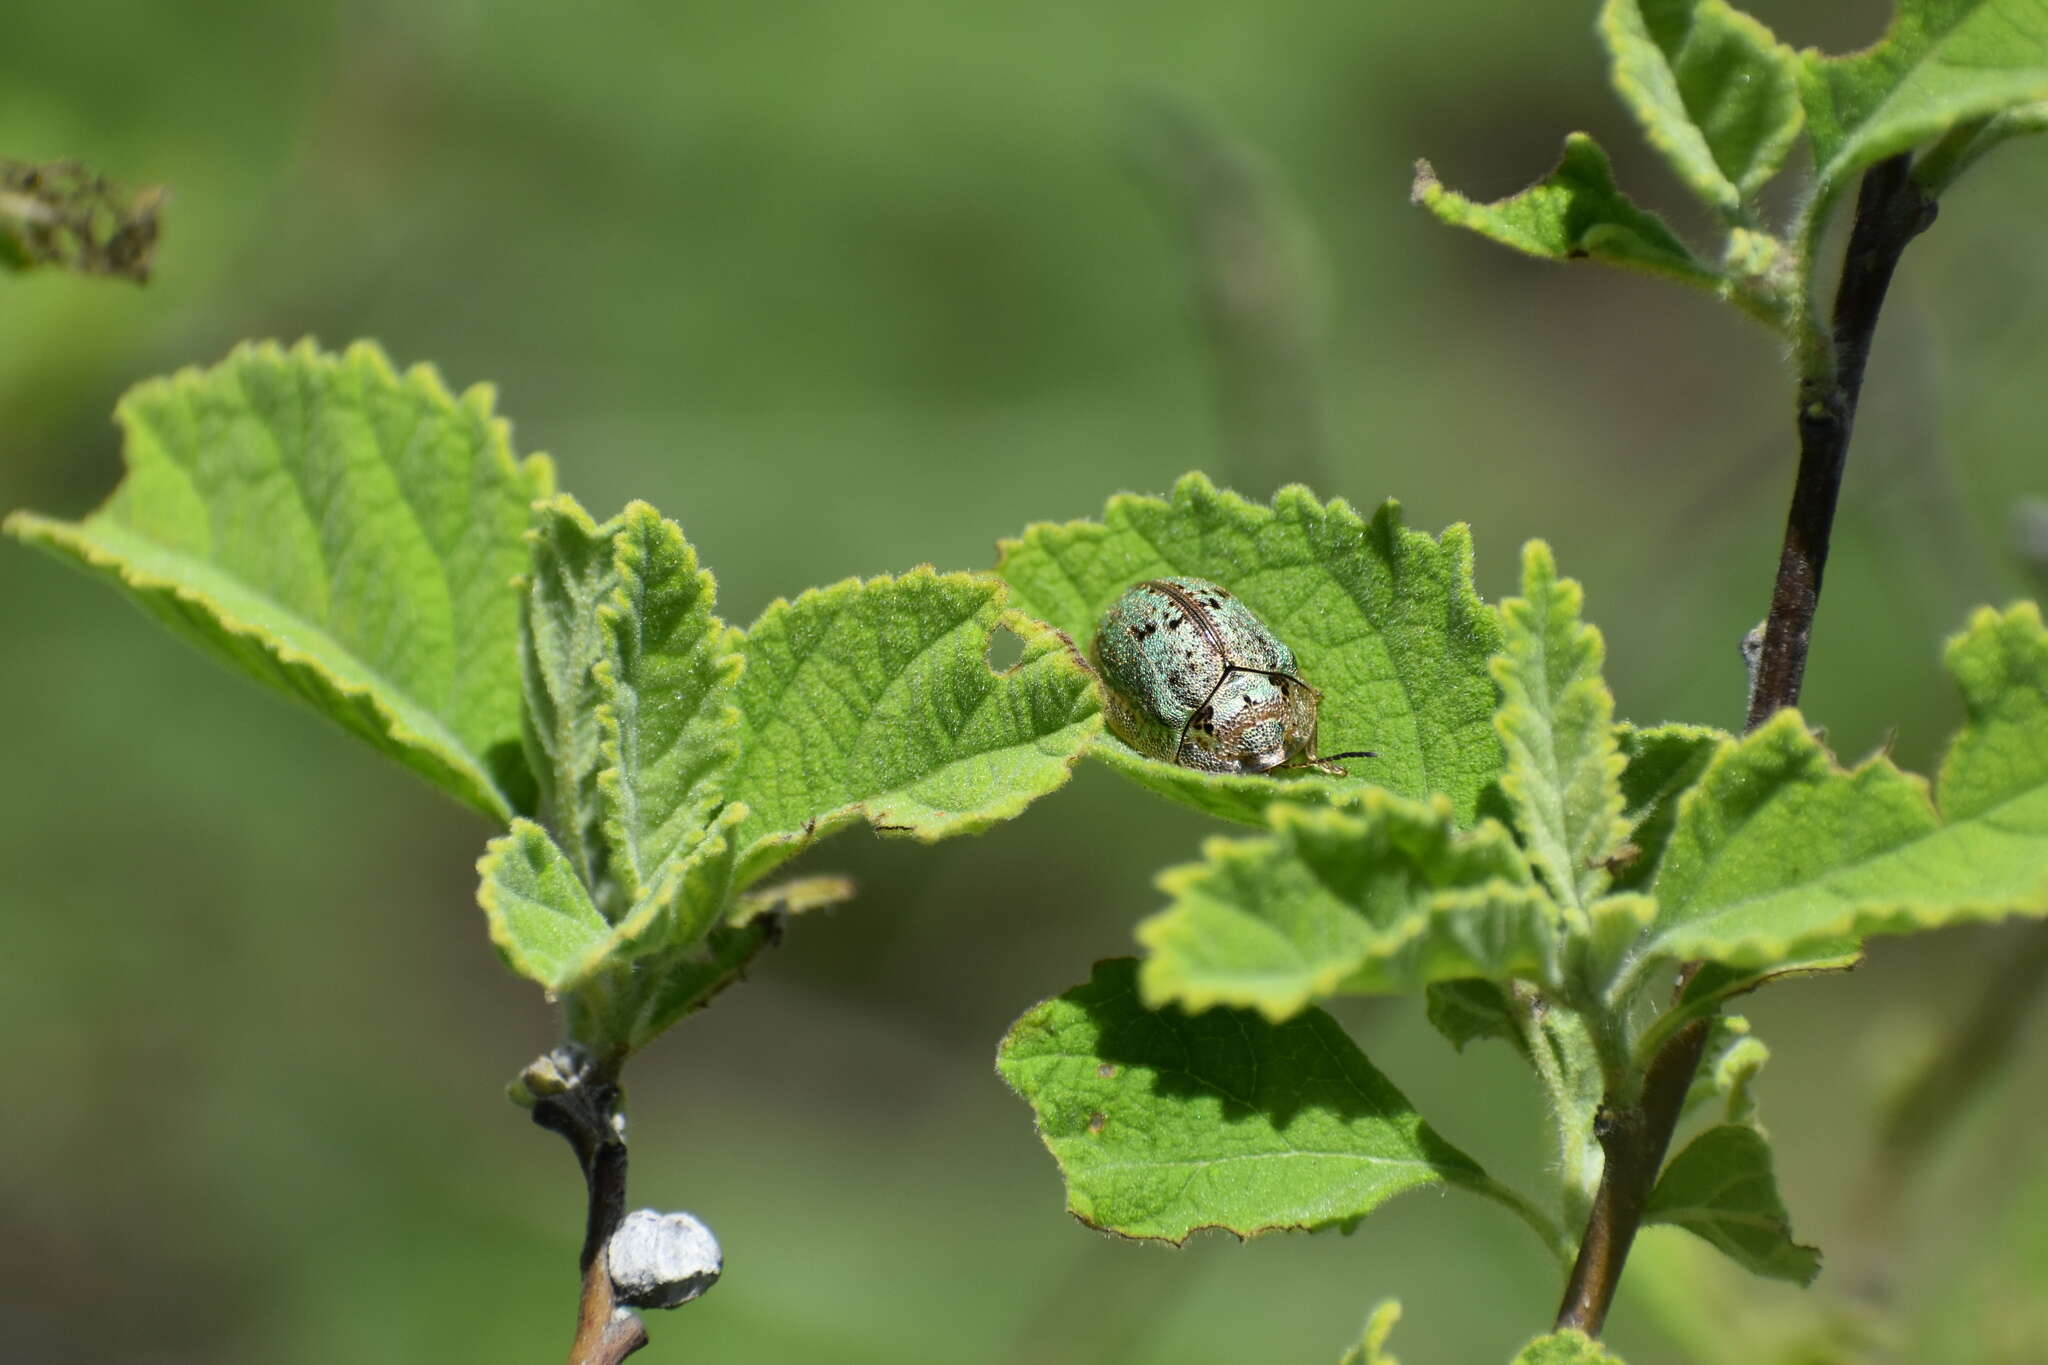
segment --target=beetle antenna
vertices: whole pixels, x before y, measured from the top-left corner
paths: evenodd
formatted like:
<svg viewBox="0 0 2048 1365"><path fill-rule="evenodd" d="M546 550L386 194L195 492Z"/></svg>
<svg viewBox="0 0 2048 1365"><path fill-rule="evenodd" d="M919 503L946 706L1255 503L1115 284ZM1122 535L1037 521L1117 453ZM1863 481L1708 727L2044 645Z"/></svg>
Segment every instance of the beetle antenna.
<svg viewBox="0 0 2048 1365"><path fill-rule="evenodd" d="M1372 758L1378 757L1376 751L1351 751L1334 754L1317 756L1321 759L1330 760L1365 757Z"/></svg>

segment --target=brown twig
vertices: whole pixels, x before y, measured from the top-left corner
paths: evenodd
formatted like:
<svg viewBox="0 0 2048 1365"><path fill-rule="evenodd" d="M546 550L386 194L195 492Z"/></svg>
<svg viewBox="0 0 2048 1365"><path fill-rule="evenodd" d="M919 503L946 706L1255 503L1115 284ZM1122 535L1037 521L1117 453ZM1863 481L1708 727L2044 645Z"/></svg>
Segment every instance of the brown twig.
<svg viewBox="0 0 2048 1365"><path fill-rule="evenodd" d="M560 1134L569 1143L584 1174L588 1198L585 1239L579 1257L582 1280L577 1329L568 1359L569 1365L615 1365L649 1342L645 1327L636 1314L618 1304L604 1251L625 1216L628 1153L620 1122L622 1098L615 1067L592 1061L578 1050L566 1048L550 1054L527 1072L527 1084L535 1093L532 1114L535 1124ZM553 1077L561 1088L541 1093L533 1081L537 1073Z"/></svg>
<svg viewBox="0 0 2048 1365"><path fill-rule="evenodd" d="M1903 154L1872 166L1864 175L1833 308L1831 343L1809 362L1799 393L1800 458L1779 569L1761 650L1751 681L1748 729L1798 700L1855 412L1877 317L1900 255L1907 244L1933 222L1935 205L1910 177L1910 158ZM1630 1249L1711 1030L1711 1018L1702 1017L1674 1032L1650 1061L1639 1098L1603 1109L1599 1135L1605 1157L1602 1177L1555 1324L1597 1335L1606 1319ZM1697 964L1689 964L1679 977L1682 984Z"/></svg>
<svg viewBox="0 0 2048 1365"><path fill-rule="evenodd" d="M1909 156L1902 154L1872 166L1863 178L1833 309L1831 363L1815 363L1800 384L1799 407L1800 459L1747 725L1753 729L1777 710L1796 704L1801 688L1853 423L1876 322L1897 263L1906 245L1934 221L1936 206L1911 177Z"/></svg>

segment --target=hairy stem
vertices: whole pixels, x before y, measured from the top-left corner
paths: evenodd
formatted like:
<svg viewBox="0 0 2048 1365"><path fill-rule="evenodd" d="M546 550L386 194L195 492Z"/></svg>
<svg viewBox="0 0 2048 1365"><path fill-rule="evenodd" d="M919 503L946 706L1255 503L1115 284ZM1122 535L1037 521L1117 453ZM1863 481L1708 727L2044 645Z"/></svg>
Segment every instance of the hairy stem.
<svg viewBox="0 0 2048 1365"><path fill-rule="evenodd" d="M1828 343L1803 353L1798 414L1800 458L1776 583L1750 690L1748 729L1798 701L1853 422L1872 338L1892 274L1906 245L1933 222L1935 205L1911 176L1910 157L1903 154L1875 164L1864 175L1837 288ZM1555 1324L1597 1335L1603 1325L1713 1023L1704 1015L1676 1030L1651 1057L1634 1104L1611 1092L1597 1129L1605 1158L1601 1180ZM1680 974L1680 990L1698 964L1689 964Z"/></svg>
<svg viewBox="0 0 2048 1365"><path fill-rule="evenodd" d="M579 1258L582 1281L577 1328L567 1365L615 1365L649 1342L644 1325L633 1312L617 1304L604 1252L625 1215L628 1159L616 1065L593 1062L579 1052L563 1050L542 1061L552 1062L564 1088L535 1097L532 1114L535 1123L564 1137L574 1152L587 1184L586 1232Z"/></svg>
<svg viewBox="0 0 2048 1365"><path fill-rule="evenodd" d="M1595 1128L1605 1156L1602 1177L1556 1321L1557 1329L1573 1328L1596 1336L1603 1326L1656 1177L1711 1030L1710 1019L1698 1019L1680 1029L1650 1063L1638 1104L1619 1110L1603 1110Z"/></svg>
<svg viewBox="0 0 2048 1365"><path fill-rule="evenodd" d="M1784 541L1748 715L1749 728L1798 701L1853 424L1872 337L1896 264L1906 245L1933 222L1936 207L1910 175L1910 158L1903 154L1872 166L1863 179L1833 308L1832 345L1805 359L1799 395L1800 456Z"/></svg>

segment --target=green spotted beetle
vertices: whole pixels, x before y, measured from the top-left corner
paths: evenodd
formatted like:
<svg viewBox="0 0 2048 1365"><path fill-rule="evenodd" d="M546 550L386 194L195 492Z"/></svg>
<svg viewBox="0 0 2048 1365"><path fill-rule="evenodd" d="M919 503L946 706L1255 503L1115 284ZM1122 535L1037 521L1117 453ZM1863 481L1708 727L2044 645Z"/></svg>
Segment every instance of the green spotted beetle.
<svg viewBox="0 0 2048 1365"><path fill-rule="evenodd" d="M1367 750L1323 756L1315 753L1321 693L1300 677L1292 651L1240 600L1216 583L1190 576L1147 580L1129 589L1102 615L1091 650L1091 660L1104 687L1106 720L1117 737L1144 756L1207 772L1251 774L1310 767L1335 776L1347 775L1334 759L1376 756Z"/></svg>

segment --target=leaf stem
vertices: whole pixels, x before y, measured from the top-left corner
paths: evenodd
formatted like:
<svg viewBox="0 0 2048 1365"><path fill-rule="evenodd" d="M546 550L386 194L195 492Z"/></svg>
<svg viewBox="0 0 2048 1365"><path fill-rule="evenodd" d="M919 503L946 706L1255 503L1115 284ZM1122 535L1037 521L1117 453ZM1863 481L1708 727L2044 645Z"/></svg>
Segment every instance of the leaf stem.
<svg viewBox="0 0 2048 1365"><path fill-rule="evenodd" d="M1795 704L1800 692L1850 437L1873 333L1895 266L1906 245L1933 222L1936 206L1912 177L1909 155L1902 154L1873 165L1863 177L1833 309L1831 344L1802 356L1798 416L1801 455L1747 723L1751 730L1779 709Z"/></svg>
<svg viewBox="0 0 2048 1365"><path fill-rule="evenodd" d="M1830 536L1869 348L1888 286L1905 246L1933 222L1936 205L1912 178L1910 155L1902 154L1873 165L1863 177L1833 307L1831 333L1821 345L1802 346L1798 417L1800 457L1777 579L1751 694L1747 728L1752 730L1778 710L1796 704L1801 688ZM1711 1013L1694 1018L1671 1033L1648 1062L1637 1102L1604 1105L1596 1129L1605 1157L1601 1180L1555 1324L1597 1335L1603 1324L1712 1027ZM1808 254L1803 263L1811 279L1814 227L1805 234ZM1680 992L1699 964L1689 964L1680 971Z"/></svg>
<svg viewBox="0 0 2048 1365"><path fill-rule="evenodd" d="M535 1124L561 1135L570 1145L584 1174L588 1198L585 1236L579 1259L582 1281L577 1328L567 1365L615 1365L648 1343L645 1327L636 1314L618 1304L605 1256L606 1246L624 1218L628 1161L622 1118L622 1093L617 1081L618 1061L594 1061L579 1049L564 1048L527 1070L529 1087L536 1072L545 1067L561 1079L562 1089L534 1096L532 1115Z"/></svg>

